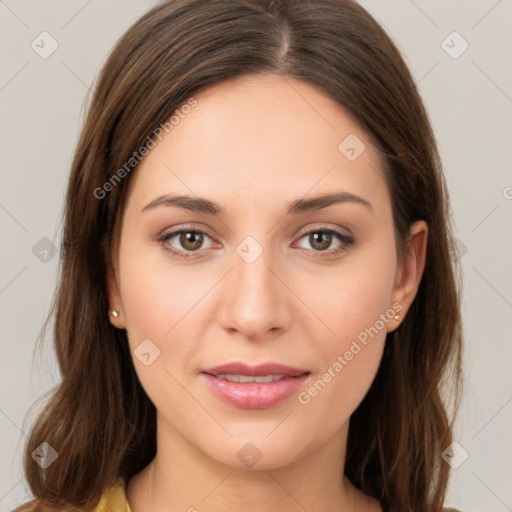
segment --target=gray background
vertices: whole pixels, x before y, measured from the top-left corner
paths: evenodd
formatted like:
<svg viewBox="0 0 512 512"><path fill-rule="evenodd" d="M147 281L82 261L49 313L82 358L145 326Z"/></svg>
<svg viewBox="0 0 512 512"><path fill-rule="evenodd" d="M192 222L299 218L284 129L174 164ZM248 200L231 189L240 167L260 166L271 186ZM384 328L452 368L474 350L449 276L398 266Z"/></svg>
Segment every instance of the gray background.
<svg viewBox="0 0 512 512"><path fill-rule="evenodd" d="M512 66L512 0L365 0L361 2L385 27L402 51L416 79L430 115L446 171L464 272L463 316L466 333L466 391L455 438L469 456L453 473L447 503L468 511L512 511L512 275ZM0 142L1 146L0 219L1 234L0 261L1 354L0 367L0 511L8 511L29 497L21 468L21 451L31 420L42 404L31 405L58 382L58 372L49 343L42 359L32 360L33 345L50 304L57 272L58 255L52 253L50 240L59 245L63 195L74 149L84 116L85 96L116 39L155 1L45 0L0 0L1 67L0 72ZM50 50L50 39L39 35L45 30L59 43L55 53L44 59L30 46L34 40L40 52ZM456 30L469 45L468 50L454 58L463 48L463 40L449 35ZM461 448L457 448L453 461L460 459Z"/></svg>

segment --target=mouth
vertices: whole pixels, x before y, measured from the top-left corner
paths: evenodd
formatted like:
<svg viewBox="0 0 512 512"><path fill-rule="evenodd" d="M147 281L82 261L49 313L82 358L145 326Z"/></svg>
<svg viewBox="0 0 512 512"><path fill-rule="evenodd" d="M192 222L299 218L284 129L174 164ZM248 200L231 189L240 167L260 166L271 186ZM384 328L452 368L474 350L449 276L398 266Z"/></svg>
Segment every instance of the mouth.
<svg viewBox="0 0 512 512"><path fill-rule="evenodd" d="M251 366L244 363L230 363L205 370L201 373L215 396L231 406L248 409L262 409L271 407L284 400L299 391L309 377L310 371L273 363Z"/></svg>
<svg viewBox="0 0 512 512"><path fill-rule="evenodd" d="M289 379L296 378L296 376L280 375L271 374L267 375L259 376L254 376L239 374L234 374L224 373L226 374L210 375L213 377L221 379L232 382L245 383L254 383L265 384L279 381L285 379Z"/></svg>

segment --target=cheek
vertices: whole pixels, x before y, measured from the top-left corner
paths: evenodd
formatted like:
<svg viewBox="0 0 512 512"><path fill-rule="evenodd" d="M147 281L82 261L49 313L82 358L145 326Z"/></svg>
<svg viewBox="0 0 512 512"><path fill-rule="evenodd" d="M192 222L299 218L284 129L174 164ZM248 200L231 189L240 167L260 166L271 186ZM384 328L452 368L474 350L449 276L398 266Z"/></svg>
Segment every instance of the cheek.
<svg viewBox="0 0 512 512"><path fill-rule="evenodd" d="M361 402L372 384L380 364L386 339L386 324L392 318L390 309L387 317L383 299L363 293L364 297L340 295L339 307L329 315L325 308L325 319L335 333L316 338L316 358L324 363L313 376L310 385L298 395L298 402L306 407L309 417L316 419L319 428L332 433L354 412Z"/></svg>
<svg viewBox="0 0 512 512"><path fill-rule="evenodd" d="M195 281L183 274L182 267L172 265L163 257L155 258L156 251L143 247L141 243L132 242L127 235L120 248L119 260L120 283L123 313L126 320L126 330L135 370L142 386L158 410L169 410L169 404L179 404L179 411L185 411L195 406L187 398L180 384L183 380L179 370L184 360L188 360L194 353L195 335L189 320L201 305L197 303L201 295L201 286Z"/></svg>
<svg viewBox="0 0 512 512"><path fill-rule="evenodd" d="M318 267L315 271L298 273L294 280L296 292L317 316L325 328L323 332L331 334L328 345L337 350L375 324L383 314L391 307L393 284L395 278L396 260L393 246L376 244L371 247L347 256L345 260L327 270ZM385 333L380 322L377 326Z"/></svg>
<svg viewBox="0 0 512 512"><path fill-rule="evenodd" d="M349 259L328 273L314 275L315 288L308 287L305 279L299 292L321 321L321 335L316 335L315 350L319 360L323 361L323 368L319 371L311 385L299 398L299 402L310 407L321 415L321 410L332 409L333 414L323 418L327 421L337 421L348 416L356 409L371 385L379 366L384 348L388 323L393 319L395 313L391 306L395 267L394 247L382 245L382 251L361 251L357 258ZM319 319L311 319L312 324L319 325ZM313 282L308 275L308 283Z"/></svg>
<svg viewBox="0 0 512 512"><path fill-rule="evenodd" d="M149 339L161 351L156 366L183 356L192 345L193 332L187 332L189 316L197 313L201 308L200 298L208 288L196 280L191 272L185 272L184 267L171 264L160 250L151 249L127 234L120 246L119 261L120 283L122 306L126 322L126 329L132 353L145 340ZM183 341L178 345L170 342L177 337ZM180 353L174 353L179 349Z"/></svg>

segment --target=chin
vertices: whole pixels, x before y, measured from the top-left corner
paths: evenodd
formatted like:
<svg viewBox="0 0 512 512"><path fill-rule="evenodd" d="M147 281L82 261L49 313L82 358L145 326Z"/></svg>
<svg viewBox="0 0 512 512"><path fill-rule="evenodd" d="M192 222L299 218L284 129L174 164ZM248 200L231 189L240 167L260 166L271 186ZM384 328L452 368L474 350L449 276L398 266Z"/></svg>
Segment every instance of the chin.
<svg viewBox="0 0 512 512"><path fill-rule="evenodd" d="M271 440L272 434L268 437L268 430L260 435L249 436L247 435L242 438L235 438L212 452L210 445L207 454L213 459L225 465L239 469L258 470L274 470L279 469L294 463L301 457L306 450L306 446L304 446L304 438L299 436L296 440L293 435L277 435Z"/></svg>

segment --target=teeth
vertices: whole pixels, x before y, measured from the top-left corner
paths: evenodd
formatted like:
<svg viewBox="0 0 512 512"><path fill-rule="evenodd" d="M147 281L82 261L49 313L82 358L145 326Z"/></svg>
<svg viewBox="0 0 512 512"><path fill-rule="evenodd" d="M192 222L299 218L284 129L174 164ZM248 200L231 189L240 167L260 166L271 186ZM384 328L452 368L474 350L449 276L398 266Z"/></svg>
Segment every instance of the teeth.
<svg viewBox="0 0 512 512"><path fill-rule="evenodd" d="M245 383L268 383L278 381L283 379L287 376L283 375L277 375L255 376L251 376L236 374L219 374L215 377L222 379L234 382Z"/></svg>

